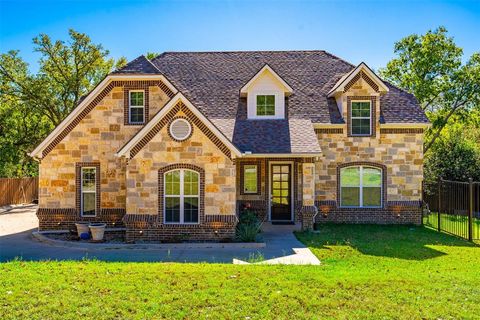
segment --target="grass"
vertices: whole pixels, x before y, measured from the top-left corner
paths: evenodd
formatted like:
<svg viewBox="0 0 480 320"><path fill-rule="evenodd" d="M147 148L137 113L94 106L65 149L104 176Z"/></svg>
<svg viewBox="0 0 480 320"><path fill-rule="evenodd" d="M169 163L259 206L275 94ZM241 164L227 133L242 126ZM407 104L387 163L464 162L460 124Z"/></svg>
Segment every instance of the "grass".
<svg viewBox="0 0 480 320"><path fill-rule="evenodd" d="M0 265L0 319L91 319L142 319L146 318L203 319L207 318L220 319L319 319L475 319L480 313L480 247L463 240L422 227L339 225L323 225L319 233L298 233L298 238L309 246L322 262L322 266L284 266L156 263L113 263L94 261L70 262L32 262L14 261Z"/></svg>
<svg viewBox="0 0 480 320"><path fill-rule="evenodd" d="M464 215L440 214L440 223L442 231L449 233L468 239L468 216ZM436 229L438 228L438 216L436 212L433 212L428 215L423 217L424 224ZM472 233L474 239L480 240L480 219L474 218L472 224L473 228Z"/></svg>

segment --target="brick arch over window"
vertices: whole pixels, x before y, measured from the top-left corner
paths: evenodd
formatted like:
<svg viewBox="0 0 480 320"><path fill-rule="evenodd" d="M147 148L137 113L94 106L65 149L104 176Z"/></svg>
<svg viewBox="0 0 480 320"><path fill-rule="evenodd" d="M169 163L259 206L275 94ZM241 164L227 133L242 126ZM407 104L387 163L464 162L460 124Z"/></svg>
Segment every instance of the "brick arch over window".
<svg viewBox="0 0 480 320"><path fill-rule="evenodd" d="M205 183L205 171L203 168L196 166L192 164L187 164L179 163L177 164L172 164L159 169L158 174L158 218L159 224L164 224L164 181L165 173L173 170L184 169L195 171L199 174L199 214L198 225L201 225L205 223L204 215Z"/></svg>
<svg viewBox="0 0 480 320"><path fill-rule="evenodd" d="M360 166L367 166L380 169L382 170L382 208L385 208L387 203L387 167L384 165L379 163L363 161L358 161L356 162L342 163L337 166L337 177L336 181L337 185L337 193L336 197L337 201L337 207L340 207L341 202L340 195L340 190L341 186L340 181L340 172L342 168ZM372 210L369 208L354 208L357 210Z"/></svg>

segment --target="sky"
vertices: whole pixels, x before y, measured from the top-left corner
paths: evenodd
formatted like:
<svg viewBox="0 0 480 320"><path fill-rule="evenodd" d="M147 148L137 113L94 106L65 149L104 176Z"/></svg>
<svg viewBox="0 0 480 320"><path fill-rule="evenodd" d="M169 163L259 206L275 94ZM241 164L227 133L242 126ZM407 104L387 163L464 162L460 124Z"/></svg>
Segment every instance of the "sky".
<svg viewBox="0 0 480 320"><path fill-rule="evenodd" d="M157 1L93 0L46 1L0 0L0 54L15 48L30 65L32 72L37 69L38 54L33 51L32 38L41 33L48 34L53 39L68 40L68 29L72 28L89 35L94 43L99 43L109 50L112 57L117 58L125 56L129 61L146 52L185 51L289 50L326 50L354 64L364 61L374 69L384 66L394 55L394 42L412 33L422 34L441 25L445 26L458 45L464 49L465 57L480 49L480 1L264 1L236 1L232 0L216 1Z"/></svg>

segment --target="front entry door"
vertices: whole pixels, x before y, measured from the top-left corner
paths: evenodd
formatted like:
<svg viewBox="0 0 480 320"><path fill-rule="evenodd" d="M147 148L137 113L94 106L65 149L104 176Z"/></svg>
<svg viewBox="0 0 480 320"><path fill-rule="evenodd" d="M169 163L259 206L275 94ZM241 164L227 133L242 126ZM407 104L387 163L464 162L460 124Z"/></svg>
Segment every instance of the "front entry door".
<svg viewBox="0 0 480 320"><path fill-rule="evenodd" d="M271 221L292 221L291 202L291 176L292 164L272 164L271 169L270 189L271 195Z"/></svg>

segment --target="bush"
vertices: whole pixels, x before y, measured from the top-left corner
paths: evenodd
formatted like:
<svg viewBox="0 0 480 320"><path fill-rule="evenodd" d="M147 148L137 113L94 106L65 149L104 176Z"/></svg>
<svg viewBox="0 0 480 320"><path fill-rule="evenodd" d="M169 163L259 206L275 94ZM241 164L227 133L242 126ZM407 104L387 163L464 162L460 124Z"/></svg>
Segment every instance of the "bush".
<svg viewBox="0 0 480 320"><path fill-rule="evenodd" d="M463 128L453 128L446 130L441 137L428 153L425 155L424 172L425 181L429 184L435 184L440 177L447 180L466 181L471 178L475 181L480 181L480 146L479 142L480 134L480 128L472 126Z"/></svg>
<svg viewBox="0 0 480 320"><path fill-rule="evenodd" d="M258 218L254 212L247 209L245 209L240 215L239 219L239 223L237 224L236 231L236 237L237 241L244 242L255 242L258 234L260 231L261 224Z"/></svg>

